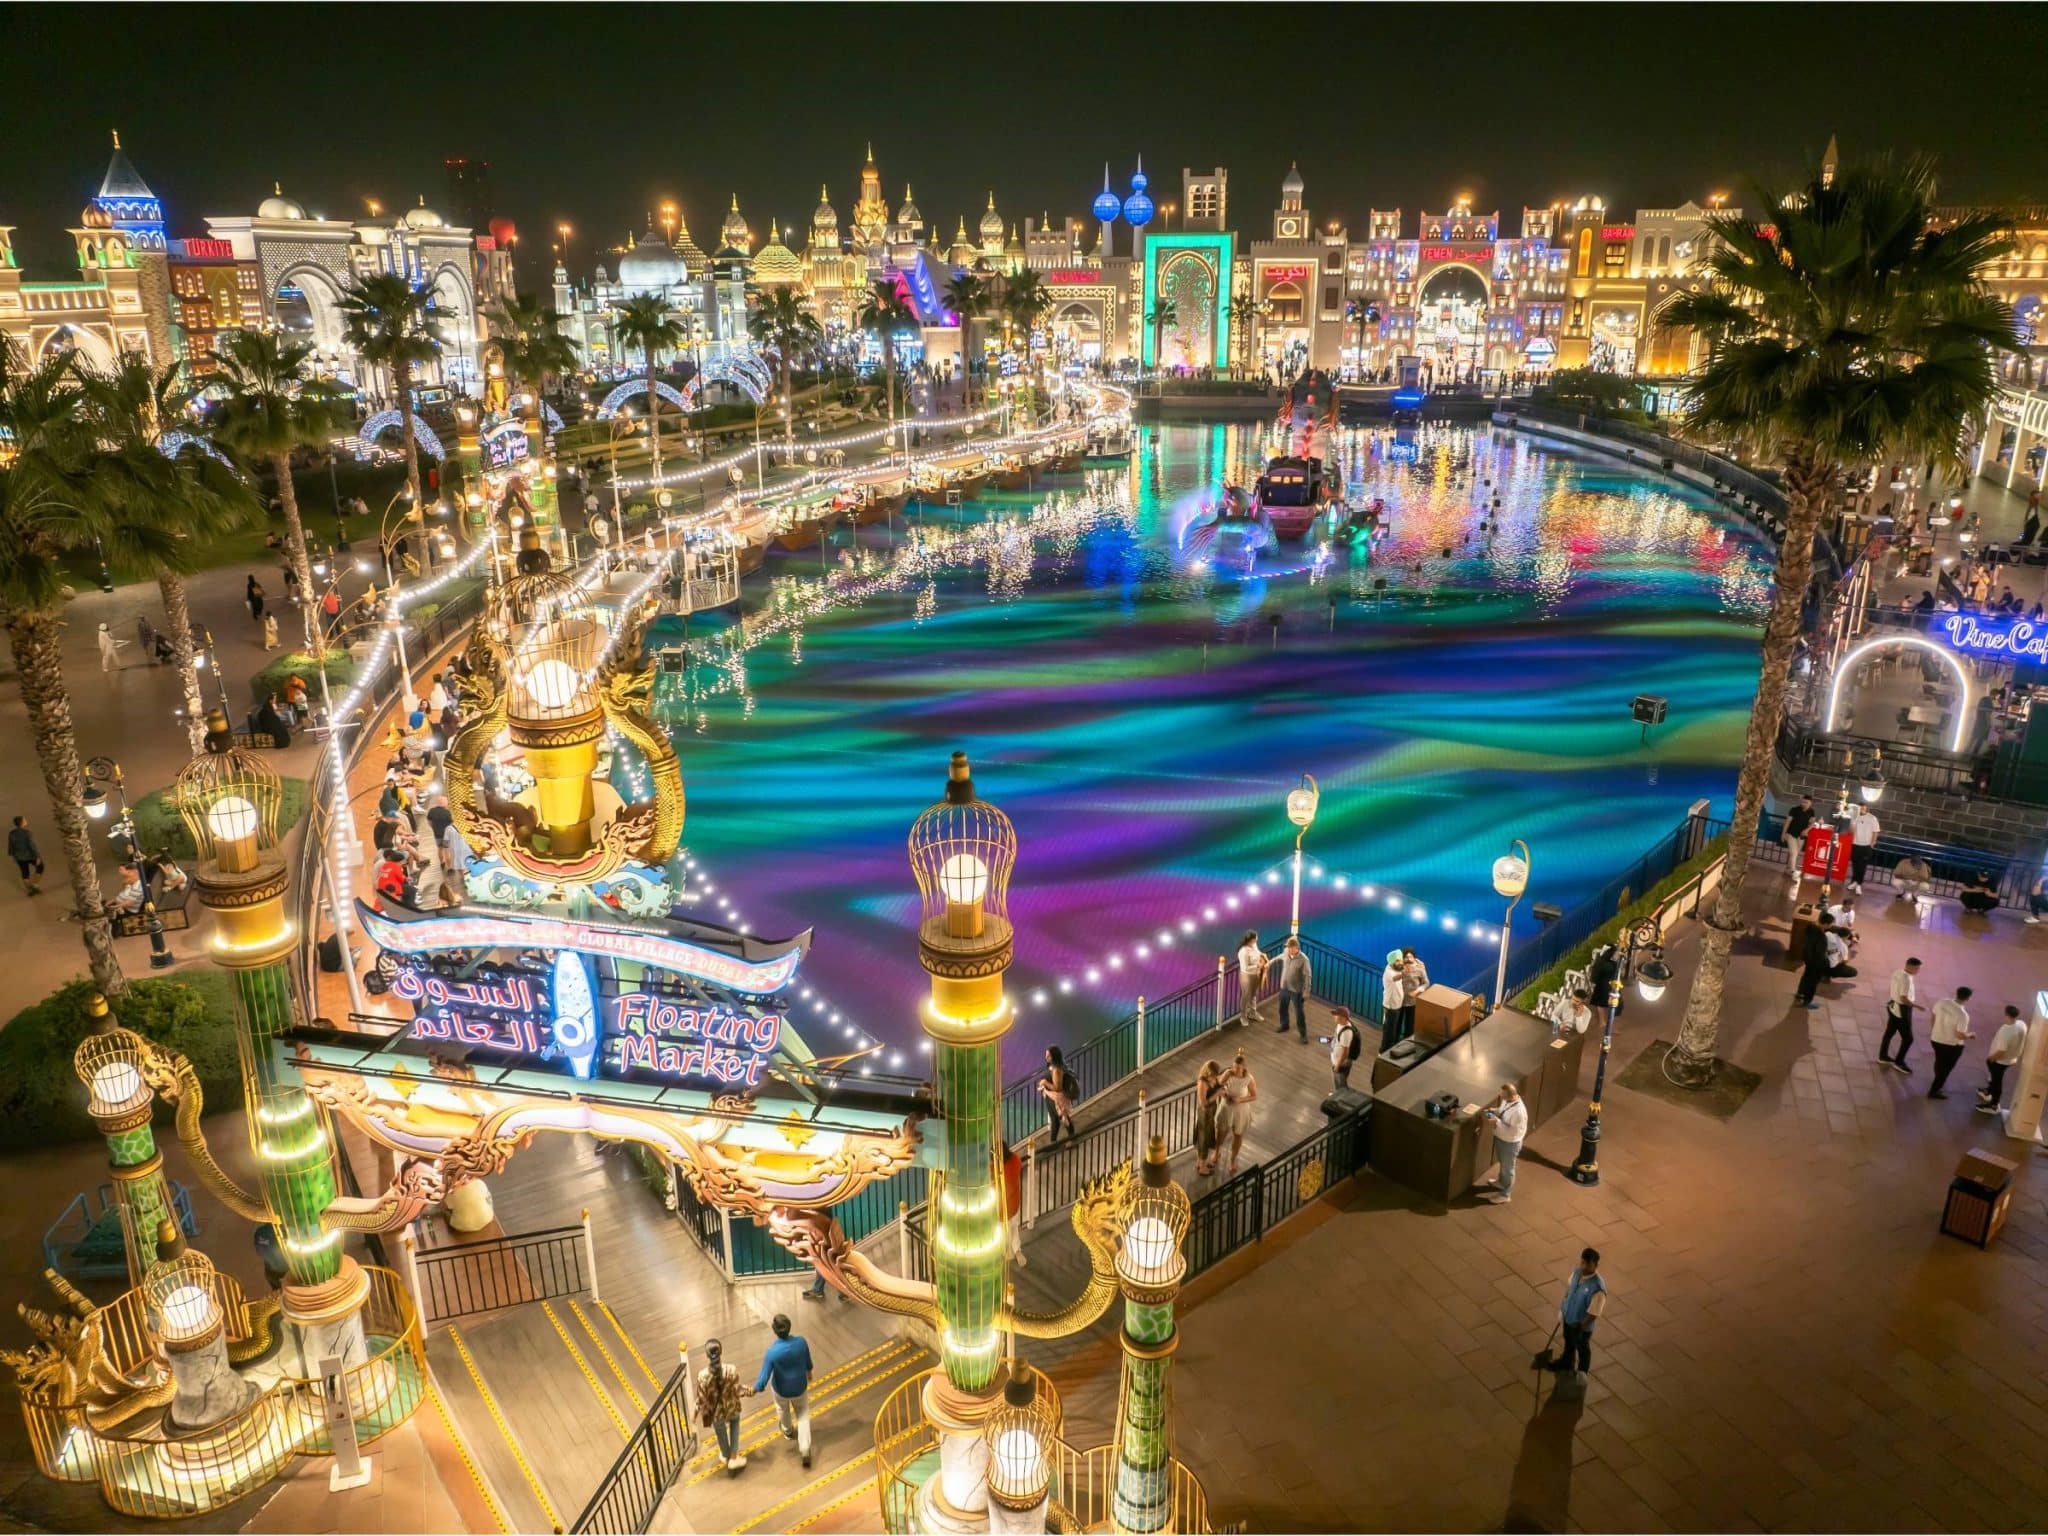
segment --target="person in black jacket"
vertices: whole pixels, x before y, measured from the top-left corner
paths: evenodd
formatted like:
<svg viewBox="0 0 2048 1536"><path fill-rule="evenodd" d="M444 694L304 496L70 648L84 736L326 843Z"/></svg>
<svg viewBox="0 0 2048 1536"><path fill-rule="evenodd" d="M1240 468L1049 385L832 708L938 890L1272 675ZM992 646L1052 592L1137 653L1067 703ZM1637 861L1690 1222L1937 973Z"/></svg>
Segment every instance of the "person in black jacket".
<svg viewBox="0 0 2048 1536"><path fill-rule="evenodd" d="M1817 1008L1815 994L1819 984L1830 977L1831 967L1826 936L1833 925L1833 915L1823 912L1805 932L1801 951L1802 969L1796 1000L1799 1005L1808 1009Z"/></svg>
<svg viewBox="0 0 2048 1536"><path fill-rule="evenodd" d="M1788 850L1791 882L1796 886L1800 877L1800 868L1805 836L1815 817L1813 796L1803 795L1799 804L1786 814L1781 839Z"/></svg>

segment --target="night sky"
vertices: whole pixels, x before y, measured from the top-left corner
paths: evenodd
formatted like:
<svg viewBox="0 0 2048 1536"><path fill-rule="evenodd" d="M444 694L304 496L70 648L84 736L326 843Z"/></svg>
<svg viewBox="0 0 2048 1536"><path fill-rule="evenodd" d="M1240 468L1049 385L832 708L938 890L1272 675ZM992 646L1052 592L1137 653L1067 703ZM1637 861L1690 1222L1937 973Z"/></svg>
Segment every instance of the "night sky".
<svg viewBox="0 0 2048 1536"><path fill-rule="evenodd" d="M1515 233L1521 205L1595 193L1624 211L1790 177L1839 132L1845 153L1914 148L1940 157L1944 199L2015 200L2048 196L2025 64L2048 46L2048 11L2032 7L1464 6L867 6L49 6L13 8L0 58L0 222L19 225L16 250L35 275L62 276L71 262L65 233L103 170L111 127L169 209L172 235L205 233L201 215L249 213L275 180L317 212L358 215L367 195L394 207L446 203L443 157L459 153L489 160L494 208L523 229L522 277L566 219L579 272L669 196L707 249L733 191L760 238L772 214L806 229L823 180L845 224L869 137L892 203L909 180L929 226L978 216L991 185L1006 216L1084 214L1109 159L1120 191L1141 152L1161 201L1177 195L1180 167L1229 167L1233 225L1262 231L1290 160L1299 159L1312 213L1361 225L1368 207L1437 208L1465 189Z"/></svg>

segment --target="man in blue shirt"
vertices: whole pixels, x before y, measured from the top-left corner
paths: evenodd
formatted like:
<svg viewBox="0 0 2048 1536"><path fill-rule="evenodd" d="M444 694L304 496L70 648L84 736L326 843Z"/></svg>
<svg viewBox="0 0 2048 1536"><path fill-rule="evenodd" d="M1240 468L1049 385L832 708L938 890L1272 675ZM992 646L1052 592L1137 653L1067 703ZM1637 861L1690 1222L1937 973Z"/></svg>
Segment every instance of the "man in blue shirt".
<svg viewBox="0 0 2048 1536"><path fill-rule="evenodd" d="M1581 1262L1569 1275L1560 1307L1564 1345L1562 1353L1549 1367L1557 1373L1572 1372L1576 1383L1583 1385L1590 1367L1590 1338L1606 1304L1607 1288L1598 1272L1600 1253L1589 1246L1582 1251Z"/></svg>
<svg viewBox="0 0 2048 1536"><path fill-rule="evenodd" d="M789 1317L778 1313L771 1322L776 1341L767 1348L753 1391L758 1394L771 1383L777 1400L778 1418L784 1438L796 1439L804 1468L811 1466L812 1446L808 1389L814 1366L806 1339L793 1333Z"/></svg>

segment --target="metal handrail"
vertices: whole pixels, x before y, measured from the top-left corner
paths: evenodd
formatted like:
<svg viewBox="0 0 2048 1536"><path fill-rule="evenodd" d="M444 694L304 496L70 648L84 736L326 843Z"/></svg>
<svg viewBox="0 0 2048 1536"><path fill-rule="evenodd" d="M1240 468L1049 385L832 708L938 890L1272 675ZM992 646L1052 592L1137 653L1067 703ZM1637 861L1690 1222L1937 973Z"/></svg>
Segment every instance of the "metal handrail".
<svg viewBox="0 0 2048 1536"><path fill-rule="evenodd" d="M598 1533L602 1536L636 1536L647 1531L652 1519L682 1469L697 1452L698 1438L689 1420L688 1363L686 1359L676 1367L569 1529L577 1533Z"/></svg>

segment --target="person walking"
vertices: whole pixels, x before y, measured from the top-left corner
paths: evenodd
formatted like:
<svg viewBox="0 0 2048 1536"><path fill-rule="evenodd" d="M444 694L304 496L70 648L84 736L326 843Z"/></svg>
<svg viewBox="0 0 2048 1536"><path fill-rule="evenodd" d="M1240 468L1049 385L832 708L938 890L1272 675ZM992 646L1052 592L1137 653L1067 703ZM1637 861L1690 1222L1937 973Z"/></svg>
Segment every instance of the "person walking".
<svg viewBox="0 0 2048 1536"><path fill-rule="evenodd" d="M711 1339L705 1346L706 1364L699 1374L696 1386L698 1422L714 1432L722 1464L729 1475L735 1475L745 1467L747 1459L740 1451L739 1425L742 1399L744 1392L737 1368L723 1361L721 1340Z"/></svg>
<svg viewBox="0 0 2048 1536"><path fill-rule="evenodd" d="M252 574L248 576L245 588L245 601L249 609L253 621L260 624L264 616L265 598L265 590L255 576Z"/></svg>
<svg viewBox="0 0 2048 1536"><path fill-rule="evenodd" d="M1278 1034L1287 1033L1290 1008L1298 1031L1299 1043L1307 1043L1305 1000L1312 981L1311 965L1297 937L1290 936L1286 941L1280 960Z"/></svg>
<svg viewBox="0 0 2048 1536"><path fill-rule="evenodd" d="M1502 1084L1495 1100L1483 1113L1484 1118L1493 1124L1495 1163L1498 1169L1497 1177L1481 1181L1477 1187L1482 1197L1500 1206L1510 1202L1516 1166L1528 1128L1528 1112L1516 1085L1510 1082Z"/></svg>
<svg viewBox="0 0 2048 1536"><path fill-rule="evenodd" d="M1362 1048L1360 1031L1353 1022L1348 1008L1340 1006L1334 1010L1333 1034L1330 1038L1330 1058L1333 1081L1333 1093L1348 1087L1349 1074L1353 1063L1358 1059Z"/></svg>
<svg viewBox="0 0 2048 1536"><path fill-rule="evenodd" d="M1579 1264L1569 1275L1560 1306L1563 1349L1547 1368L1559 1374L1571 1373L1575 1384L1583 1386L1590 1368L1590 1341L1598 1320L1604 1311L1608 1294L1604 1279L1599 1273L1600 1253L1588 1246L1582 1252Z"/></svg>
<svg viewBox="0 0 2048 1536"><path fill-rule="evenodd" d="M1004 1212L1006 1239L1006 1256L1020 1267L1029 1267L1021 1242L1021 1216L1023 1204L1023 1164L1020 1154L1005 1141L1001 1144L1000 1163L1004 1195Z"/></svg>
<svg viewBox="0 0 2048 1536"><path fill-rule="evenodd" d="M766 1349L753 1391L755 1395L772 1384L782 1437L796 1441L803 1467L810 1468L812 1459L811 1421L808 1392L814 1364L805 1337L793 1333L791 1321L786 1315L776 1314L771 1325L776 1340Z"/></svg>
<svg viewBox="0 0 2048 1536"><path fill-rule="evenodd" d="M1989 1047L1987 1057L1987 1085L1978 1095L1977 1112L1985 1114L1997 1114L2001 1107L2003 1081L2007 1069L2019 1061L2027 1040L2028 1026L2018 1007L2009 1004L2004 1007L2004 1018Z"/></svg>
<svg viewBox="0 0 2048 1536"><path fill-rule="evenodd" d="M1933 1082L1928 1095L1929 1099L1945 1099L1944 1085L1963 1054L1966 1042L1973 1038L1966 1003L1973 994L1970 987L1958 986L1953 998L1943 998L1932 1006L1930 1024L1930 1039L1935 1061Z"/></svg>
<svg viewBox="0 0 2048 1536"><path fill-rule="evenodd" d="M1232 1068L1221 1079L1226 1108L1226 1120L1231 1146L1229 1173L1234 1176L1237 1172L1243 1139L1252 1124L1253 1114L1251 1106L1258 1098L1258 1083L1249 1068L1245 1052L1240 1048L1234 1055Z"/></svg>
<svg viewBox="0 0 2048 1536"><path fill-rule="evenodd" d="M1407 1010L1406 980L1401 951L1397 949L1389 952L1382 978L1382 1052L1406 1038Z"/></svg>
<svg viewBox="0 0 2048 1536"><path fill-rule="evenodd" d="M16 863L26 895L40 894L40 881L44 872L44 863L24 815L15 815L7 837L8 856Z"/></svg>
<svg viewBox="0 0 2048 1536"><path fill-rule="evenodd" d="M1913 1042L1912 1015L1917 1006L1916 980L1923 962L1917 957L1910 957L1892 974L1886 1010L1886 1024L1877 1059L1880 1064L1903 1074L1910 1074L1907 1055ZM1895 1060L1890 1054L1890 1044L1895 1037L1900 1041Z"/></svg>
<svg viewBox="0 0 2048 1536"><path fill-rule="evenodd" d="M1217 1166L1225 1101L1220 1063L1211 1058L1202 1065L1195 1085L1197 1110L1193 1142L1197 1153L1196 1172L1202 1176L1213 1175Z"/></svg>
<svg viewBox="0 0 2048 1536"><path fill-rule="evenodd" d="M115 637L106 623L102 622L98 625L97 636L97 646L103 673L120 669L119 652L124 642Z"/></svg>
<svg viewBox="0 0 2048 1536"><path fill-rule="evenodd" d="M267 651L277 650L279 643L279 636L277 620L274 614L266 613L262 619L263 648Z"/></svg>
<svg viewBox="0 0 2048 1536"><path fill-rule="evenodd" d="M1858 805L1854 811L1851 824L1851 876L1849 888L1859 894L1882 826L1868 805Z"/></svg>
<svg viewBox="0 0 2048 1536"><path fill-rule="evenodd" d="M1045 1066L1038 1083L1038 1092L1044 1102L1050 1128L1048 1144L1056 1146L1062 1126L1066 1130L1070 1143L1077 1138L1073 1117L1074 1102L1079 1092L1078 1080L1066 1065L1060 1047L1047 1047L1045 1055Z"/></svg>
<svg viewBox="0 0 2048 1536"><path fill-rule="evenodd" d="M1263 1023L1259 1007L1259 997L1268 969L1268 960L1259 945L1256 930L1248 930L1242 937L1237 954L1240 977L1241 1023Z"/></svg>
<svg viewBox="0 0 2048 1536"><path fill-rule="evenodd" d="M1805 835L1814 822L1815 812L1813 796L1801 796L1800 804L1787 813L1782 830L1782 840L1789 853L1790 882L1796 892L1799 883Z"/></svg>
<svg viewBox="0 0 2048 1536"><path fill-rule="evenodd" d="M1801 956L1802 969L1795 1000L1798 1006L1811 1010L1819 1007L1814 995L1820 983L1828 978L1830 968L1828 934L1833 924L1832 915L1823 911L1814 923L1808 926L1803 936Z"/></svg>

